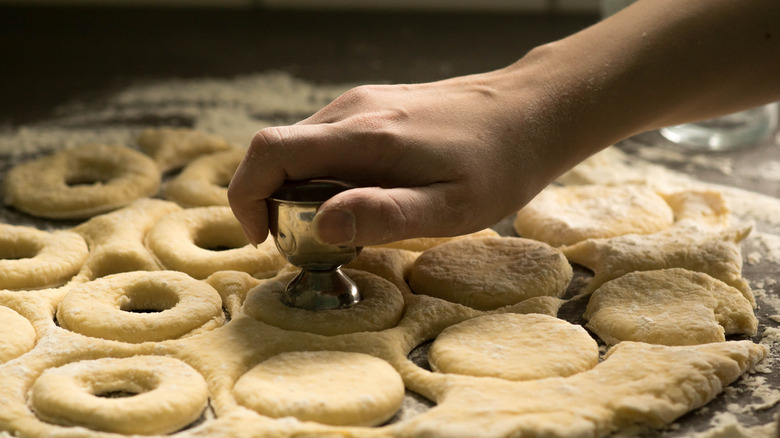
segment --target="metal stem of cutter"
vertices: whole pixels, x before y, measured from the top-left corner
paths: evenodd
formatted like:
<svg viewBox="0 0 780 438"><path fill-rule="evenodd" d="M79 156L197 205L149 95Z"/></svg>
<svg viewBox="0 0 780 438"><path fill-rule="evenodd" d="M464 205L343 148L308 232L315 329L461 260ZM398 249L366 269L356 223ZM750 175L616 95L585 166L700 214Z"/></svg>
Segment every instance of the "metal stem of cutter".
<svg viewBox="0 0 780 438"><path fill-rule="evenodd" d="M301 272L288 284L281 301L288 306L310 310L320 310L346 308L356 304L361 298L357 285L339 268L355 259L361 251L362 247L332 245L319 242L314 235L313 220L316 212L320 205L333 196L354 186L341 181L325 179L286 183L268 199L269 215L269 229L279 251L290 263L301 268Z"/></svg>

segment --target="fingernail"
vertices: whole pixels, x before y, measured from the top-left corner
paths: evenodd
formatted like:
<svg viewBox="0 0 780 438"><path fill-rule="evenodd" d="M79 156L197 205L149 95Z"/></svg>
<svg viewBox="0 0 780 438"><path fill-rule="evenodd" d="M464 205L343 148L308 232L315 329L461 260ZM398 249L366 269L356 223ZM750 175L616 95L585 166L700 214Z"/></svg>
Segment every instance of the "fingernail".
<svg viewBox="0 0 780 438"><path fill-rule="evenodd" d="M252 234L243 224L240 224L243 233L249 242L253 247L257 248L257 243Z"/></svg>
<svg viewBox="0 0 780 438"><path fill-rule="evenodd" d="M319 242L340 245L349 244L354 240L356 232L356 227L355 216L351 211L338 209L329 209L318 212L314 219L315 231L315 235Z"/></svg>

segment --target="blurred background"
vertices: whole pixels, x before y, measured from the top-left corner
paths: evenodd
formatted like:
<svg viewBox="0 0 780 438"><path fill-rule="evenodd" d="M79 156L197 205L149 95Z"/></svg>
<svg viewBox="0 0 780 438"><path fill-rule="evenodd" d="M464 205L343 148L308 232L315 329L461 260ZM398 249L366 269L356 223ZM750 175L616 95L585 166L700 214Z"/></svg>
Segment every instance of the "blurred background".
<svg viewBox="0 0 780 438"><path fill-rule="evenodd" d="M231 77L273 70L285 71L296 77L319 83L384 83L421 82L494 69L510 64L533 47L567 36L599 20L599 0L109 0L0 0L0 127L10 127L45 119L55 107L73 101L90 101L133 84L169 78Z"/></svg>

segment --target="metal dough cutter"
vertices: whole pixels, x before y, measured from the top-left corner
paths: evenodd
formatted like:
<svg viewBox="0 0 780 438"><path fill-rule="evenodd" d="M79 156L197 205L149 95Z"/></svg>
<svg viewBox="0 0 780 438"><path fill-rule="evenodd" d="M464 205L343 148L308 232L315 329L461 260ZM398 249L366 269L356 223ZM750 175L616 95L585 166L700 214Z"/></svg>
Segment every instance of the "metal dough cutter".
<svg viewBox="0 0 780 438"><path fill-rule="evenodd" d="M334 195L356 186L337 180L317 179L307 181L286 183L268 198L269 220L269 229L279 251L289 262L303 270L287 285L281 300L287 306L311 310L322 310L347 308L359 302L361 298L357 285L339 268L355 259L361 251L363 247L329 245L319 242L315 237L312 221L319 206Z"/></svg>

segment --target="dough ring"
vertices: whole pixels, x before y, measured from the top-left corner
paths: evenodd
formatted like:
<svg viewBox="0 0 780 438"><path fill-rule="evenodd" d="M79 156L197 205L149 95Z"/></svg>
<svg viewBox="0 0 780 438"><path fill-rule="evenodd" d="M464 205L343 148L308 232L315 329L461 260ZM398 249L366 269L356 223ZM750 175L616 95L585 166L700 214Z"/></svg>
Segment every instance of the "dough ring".
<svg viewBox="0 0 780 438"><path fill-rule="evenodd" d="M0 224L0 289L34 289L60 286L77 274L88 255L88 249L85 240L76 233L65 231L46 232L31 227Z"/></svg>
<svg viewBox="0 0 780 438"><path fill-rule="evenodd" d="M197 279L204 279L216 272L226 270L242 271L258 277L269 277L273 275L287 263L277 250L272 239L268 239L256 248L250 245L243 233L239 224L229 207L214 206L194 208L175 212L164 217L158 223L146 236L146 244L164 268L183 272Z"/></svg>
<svg viewBox="0 0 780 438"><path fill-rule="evenodd" d="M551 377L565 377L591 369L599 363L598 344L583 328L554 317L538 314L496 314L477 317L445 329L434 341L428 353L429 362L433 369L440 372L485 377L493 377L516 381L540 379Z"/></svg>
<svg viewBox="0 0 780 438"><path fill-rule="evenodd" d="M186 128L153 128L142 132L138 139L139 148L152 157L162 171L166 172L180 168L199 156L231 148L231 145L222 138L199 131Z"/></svg>
<svg viewBox="0 0 780 438"><path fill-rule="evenodd" d="M31 323L24 317L12 309L4 306L0 306L0 365L19 356L34 348L37 338L36 333Z"/></svg>
<svg viewBox="0 0 780 438"><path fill-rule="evenodd" d="M157 194L160 183L160 172L153 160L138 151L122 146L93 144L80 146L21 164L13 168L8 174L5 184L4 202L32 215L53 219L82 219L117 209L137 199Z"/></svg>
<svg viewBox="0 0 780 438"><path fill-rule="evenodd" d="M755 337L758 322L753 312L752 306L740 291L705 274L678 268L661 270L634 272L608 282L595 291L591 297L584 315L588 327L610 346L623 341L632 341L668 345L693 345L725 341L725 334L743 333Z"/></svg>
<svg viewBox="0 0 780 438"><path fill-rule="evenodd" d="M208 395L207 385L203 377L194 369L180 360L161 356L136 356L127 358L104 358L74 362L55 368L45 370L33 385L30 394L30 405L40 419L48 422L69 426L80 426L95 430L125 434L165 434L177 431L198 419L207 405Z"/></svg>
<svg viewBox="0 0 780 438"><path fill-rule="evenodd" d="M573 275L572 268L561 252L544 243L526 239L507 237L485 237L481 238L463 239L442 244L425 251L416 260L409 275L409 285L414 292L435 297L481 310L491 310L518 303L529 298L539 296L561 296L565 291Z"/></svg>
<svg viewBox="0 0 780 438"><path fill-rule="evenodd" d="M238 403L259 413L273 418L294 417L302 421L312 421L332 425L355 426L373 426L381 424L389 419L400 409L405 393L405 387L400 375L390 364L378 358L360 353L329 351L311 352L290 352L277 355L254 367L236 382L234 394Z"/></svg>
<svg viewBox="0 0 780 438"><path fill-rule="evenodd" d="M164 197L186 208L208 206L228 206L227 187L233 176L245 153L243 149L235 148L199 157L187 165L180 174L163 185L163 191Z"/></svg>
<svg viewBox="0 0 780 438"><path fill-rule="evenodd" d="M137 271L112 275L76 286L65 295L57 311L57 318L61 327L91 337L133 343L173 339L222 326L224 322L221 299L218 293L207 283L195 280L182 273L170 271Z"/></svg>
<svg viewBox="0 0 780 438"><path fill-rule="evenodd" d="M514 228L520 236L545 242L556 247L573 244L589 238L601 238L617 236L630 233L647 234L665 229L673 223L673 210L651 187L635 185L611 186L590 185L586 186L548 187L517 213Z"/></svg>
<svg viewBox="0 0 780 438"><path fill-rule="evenodd" d="M313 311L285 306L280 300L281 295L289 282L297 273L285 273L264 282L248 292L243 308L246 314L255 319L286 330L306 332L328 336L369 331L379 331L394 327L403 315L404 303L402 295L398 288L388 281L376 275L361 271L344 269L345 273L356 283L362 296L362 300L350 308L342 309Z"/></svg>

